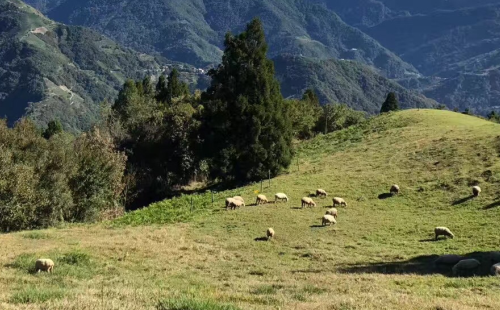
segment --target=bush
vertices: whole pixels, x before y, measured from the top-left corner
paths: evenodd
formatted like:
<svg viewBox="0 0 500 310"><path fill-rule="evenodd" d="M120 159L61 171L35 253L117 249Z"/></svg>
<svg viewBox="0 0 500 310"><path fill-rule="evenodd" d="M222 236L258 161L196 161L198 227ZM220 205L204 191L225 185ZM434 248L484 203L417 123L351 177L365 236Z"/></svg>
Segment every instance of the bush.
<svg viewBox="0 0 500 310"><path fill-rule="evenodd" d="M48 140L43 138L41 133L30 120L22 119L12 129L8 128L5 121L0 121L0 231L6 231L41 228L55 225L62 222L81 222L91 220L101 211L117 205L122 189L122 179L126 157L115 151L111 143L96 130L76 138L66 133L61 133L53 136Z"/></svg>
<svg viewBox="0 0 500 310"><path fill-rule="evenodd" d="M365 112L357 111L350 108L344 104L328 104L323 107L323 114L318 121L315 129L319 132L328 133L344 129L361 123L366 120L366 116Z"/></svg>

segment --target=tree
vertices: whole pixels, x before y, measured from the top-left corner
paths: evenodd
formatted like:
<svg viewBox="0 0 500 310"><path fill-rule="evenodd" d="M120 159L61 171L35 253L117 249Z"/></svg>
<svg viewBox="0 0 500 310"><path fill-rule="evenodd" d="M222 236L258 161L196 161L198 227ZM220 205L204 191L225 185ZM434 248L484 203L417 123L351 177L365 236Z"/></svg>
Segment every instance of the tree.
<svg viewBox="0 0 500 310"><path fill-rule="evenodd" d="M314 130L322 113L322 109L319 104L319 100L313 90L307 89L301 100L285 100L288 107L290 118L292 125L294 137L300 139L309 139L313 137L315 133Z"/></svg>
<svg viewBox="0 0 500 310"><path fill-rule="evenodd" d="M178 70L174 68L169 75L168 80L166 87L165 86L165 78L163 74L157 86L157 95L156 97L158 101L166 103L170 105L172 104L172 100L179 97L189 95L189 89L187 84L179 80L180 76Z"/></svg>
<svg viewBox="0 0 500 310"><path fill-rule="evenodd" d="M320 102L318 97L314 91L315 90L309 89L307 89L304 94L302 98L302 100L307 101L313 106L320 106Z"/></svg>
<svg viewBox="0 0 500 310"><path fill-rule="evenodd" d="M395 93L392 92L388 94L386 101L382 105L380 113L384 113L392 111L396 111L399 110L399 104Z"/></svg>
<svg viewBox="0 0 500 310"><path fill-rule="evenodd" d="M321 132L328 133L350 127L351 126L356 125L366 120L366 116L365 112L361 111L356 111L350 108L344 104L333 104L329 103L323 107L323 114L318 121L317 126L317 131Z"/></svg>
<svg viewBox="0 0 500 310"><path fill-rule="evenodd" d="M50 139L53 136L62 132L63 130L63 128L59 120L55 120L48 122L48 126L43 133L43 137L46 139Z"/></svg>
<svg viewBox="0 0 500 310"><path fill-rule="evenodd" d="M243 181L256 180L266 177L269 171L274 176L290 164L292 155L292 129L286 105L281 94L279 83L274 76L274 63L266 57L268 48L260 19L254 19L247 26L244 32L236 36L228 33L225 38L225 49L222 62L217 68L209 71L209 75L212 79L211 85L202 96L202 102L204 106L203 121L201 132L204 142L203 152L210 164L211 177L226 181Z"/></svg>

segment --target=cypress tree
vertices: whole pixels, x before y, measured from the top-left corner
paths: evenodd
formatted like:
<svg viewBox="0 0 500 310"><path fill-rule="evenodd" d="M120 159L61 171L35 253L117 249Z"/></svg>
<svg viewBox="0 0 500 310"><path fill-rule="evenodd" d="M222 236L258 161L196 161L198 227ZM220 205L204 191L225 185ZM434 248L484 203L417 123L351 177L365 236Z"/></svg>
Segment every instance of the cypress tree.
<svg viewBox="0 0 500 310"><path fill-rule="evenodd" d="M166 89L166 96L163 101L168 103L169 105L172 104L172 99L175 98L187 95L189 93L187 84L180 81L179 78L180 76L178 70L174 68L170 74L168 80L167 88Z"/></svg>
<svg viewBox="0 0 500 310"><path fill-rule="evenodd" d="M161 102L165 102L167 97L167 88L166 77L163 73L159 78L159 79L156 86L156 94L155 98L159 101Z"/></svg>
<svg viewBox="0 0 500 310"><path fill-rule="evenodd" d="M63 128L59 120L55 120L48 122L48 126L46 129L43 133L43 137L46 139L50 139L53 136L62 132L63 130Z"/></svg>
<svg viewBox="0 0 500 310"><path fill-rule="evenodd" d="M395 93L392 92L388 94L386 101L382 105L380 113L385 113L391 111L395 111L399 110L399 104Z"/></svg>
<svg viewBox="0 0 500 310"><path fill-rule="evenodd" d="M204 106L203 123L200 135L205 139L203 150L210 163L211 176L226 181L238 181L258 180L267 176L269 171L275 175L290 164L292 155L292 131L287 109L280 91L280 86L274 75L274 63L265 56L268 49L261 20L255 19L247 25L245 32L235 36L228 33L225 38L225 49L221 66L208 72L212 79L211 85L202 96Z"/></svg>
<svg viewBox="0 0 500 310"><path fill-rule="evenodd" d="M308 101L314 106L319 106L320 104L319 99L315 92L311 89L307 89L303 95L302 100L307 101Z"/></svg>

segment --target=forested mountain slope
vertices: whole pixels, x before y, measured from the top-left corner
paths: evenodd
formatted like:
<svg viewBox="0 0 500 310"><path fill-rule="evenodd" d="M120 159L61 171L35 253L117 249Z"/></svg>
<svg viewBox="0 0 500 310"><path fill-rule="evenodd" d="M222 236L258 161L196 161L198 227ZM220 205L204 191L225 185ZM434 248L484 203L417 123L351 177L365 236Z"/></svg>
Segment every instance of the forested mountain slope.
<svg viewBox="0 0 500 310"><path fill-rule="evenodd" d="M54 119L59 119L66 129L76 131L88 128L97 119L99 112L99 103L106 99L113 100L126 78L142 78L148 74L157 74L164 69L157 59L122 47L111 40L91 30L75 26L67 26L51 21L32 8L17 0L0 0L0 65L0 117L7 116L12 123L27 112L41 126Z"/></svg>
<svg viewBox="0 0 500 310"><path fill-rule="evenodd" d="M50 18L64 23L91 27L128 46L147 53L159 53L171 59L201 66L220 62L221 48L224 36L227 31L238 32L254 17L258 17L263 21L270 50L269 56L274 57L283 53L288 53L323 59L328 58L339 58L354 59L373 66L389 77L404 77L418 75L417 71L364 33L346 24L332 11L306 0L240 0L228 2L216 0L176 0L166 1L160 0L140 1L118 0L111 2L104 0L59 0L55 1L29 0L27 2L45 11Z"/></svg>
<svg viewBox="0 0 500 310"><path fill-rule="evenodd" d="M409 91L397 83L380 75L370 67L353 61L343 60L320 60L291 55L282 55L273 59L275 63L276 73L282 87L282 92L284 96L300 97L308 87L315 90L319 96L322 103L331 102L346 103L354 109L366 111L370 113L378 113L383 102L389 92L397 93L402 108L426 108L438 106L435 101L427 98L415 91Z"/></svg>

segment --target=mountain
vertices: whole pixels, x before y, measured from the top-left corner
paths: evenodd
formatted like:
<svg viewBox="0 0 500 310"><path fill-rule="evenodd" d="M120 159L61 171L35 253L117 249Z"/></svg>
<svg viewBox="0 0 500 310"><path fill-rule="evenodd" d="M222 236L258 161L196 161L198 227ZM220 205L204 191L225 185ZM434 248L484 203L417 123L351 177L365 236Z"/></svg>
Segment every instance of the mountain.
<svg viewBox="0 0 500 310"><path fill-rule="evenodd" d="M142 79L147 75L157 74L165 69L166 60L160 60L122 47L94 31L80 27L62 25L46 18L36 10L17 0L0 0L0 75L0 116L7 116L11 124L26 113L40 125L44 125L51 120L59 119L67 130L76 131L88 128L99 116L99 103L106 99L113 100L126 78Z"/></svg>
<svg viewBox="0 0 500 310"><path fill-rule="evenodd" d="M322 59L333 58L353 59L375 67L386 76L401 78L418 75L418 71L410 65L404 62L377 42L359 30L344 23L335 13L321 5L305 0L238 0L227 2L216 0L160 0L138 1L116 0L111 3L106 0L28 0L27 2L43 10L52 19L68 24L85 26L95 29L125 45L145 53L159 53L167 58L200 66L219 63L222 53L221 49L226 31L240 32L249 21L256 16L260 17L265 26L267 39L270 46L269 57L275 57L280 54L287 53Z"/></svg>
<svg viewBox="0 0 500 310"><path fill-rule="evenodd" d="M350 60L320 60L290 55L282 55L273 59L275 63L276 74L281 83L282 91L285 97L300 97L307 88L313 88L317 93L322 103L333 102L347 103L351 107L358 110L363 110L373 114L379 112L381 106L389 92L396 92L402 108L428 108L437 106L436 102L414 91L409 91L397 83L380 75L371 67Z"/></svg>

